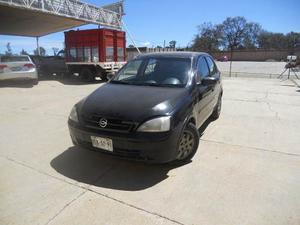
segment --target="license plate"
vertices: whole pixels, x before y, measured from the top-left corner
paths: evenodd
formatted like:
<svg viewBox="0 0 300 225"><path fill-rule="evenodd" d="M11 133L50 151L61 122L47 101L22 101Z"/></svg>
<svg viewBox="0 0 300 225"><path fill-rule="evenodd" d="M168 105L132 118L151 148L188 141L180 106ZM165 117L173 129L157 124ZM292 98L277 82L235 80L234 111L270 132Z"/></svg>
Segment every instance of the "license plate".
<svg viewBox="0 0 300 225"><path fill-rule="evenodd" d="M108 138L104 138L100 137L91 136L92 145L93 147L109 151L111 151L112 153L113 149L113 144L112 140Z"/></svg>
<svg viewBox="0 0 300 225"><path fill-rule="evenodd" d="M11 67L11 69L10 67L11 71L18 71L22 70L22 67Z"/></svg>

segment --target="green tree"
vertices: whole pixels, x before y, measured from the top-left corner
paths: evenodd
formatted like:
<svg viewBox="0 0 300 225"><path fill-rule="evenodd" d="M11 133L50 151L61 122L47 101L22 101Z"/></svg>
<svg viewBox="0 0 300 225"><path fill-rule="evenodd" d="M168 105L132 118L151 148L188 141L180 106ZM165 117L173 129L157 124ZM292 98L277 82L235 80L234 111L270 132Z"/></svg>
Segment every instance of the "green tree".
<svg viewBox="0 0 300 225"><path fill-rule="evenodd" d="M45 48L41 47L39 47L40 53L41 56L45 56L46 55L46 51ZM39 55L39 54L37 47L34 51L34 55Z"/></svg>
<svg viewBox="0 0 300 225"><path fill-rule="evenodd" d="M28 52L26 52L23 48L22 51L21 50L20 55L29 55Z"/></svg>
<svg viewBox="0 0 300 225"><path fill-rule="evenodd" d="M59 48L53 47L52 46L53 55L56 56L59 50Z"/></svg>
<svg viewBox="0 0 300 225"><path fill-rule="evenodd" d="M6 45L6 49L8 50L5 51L5 55L11 56L12 54L12 50L10 42L9 41Z"/></svg>
<svg viewBox="0 0 300 225"><path fill-rule="evenodd" d="M213 51L217 51L219 50L220 40L221 35L220 31L217 26L213 25L210 23L203 23L202 25L198 26L198 33L193 41L192 48L193 50L200 51L205 51L209 52Z"/></svg>
<svg viewBox="0 0 300 225"><path fill-rule="evenodd" d="M178 43L174 40L173 40L169 42L169 48L176 48L176 43Z"/></svg>
<svg viewBox="0 0 300 225"><path fill-rule="evenodd" d="M255 23L250 23L243 17L237 16L239 17L229 17L221 24L217 26L217 29L219 29L221 33L221 42L224 48L230 50L230 67L229 71L231 76L232 61L233 57L233 51L238 48L245 46L245 41L249 47L250 45L255 46L255 40L259 35L259 33L261 29L259 24Z"/></svg>

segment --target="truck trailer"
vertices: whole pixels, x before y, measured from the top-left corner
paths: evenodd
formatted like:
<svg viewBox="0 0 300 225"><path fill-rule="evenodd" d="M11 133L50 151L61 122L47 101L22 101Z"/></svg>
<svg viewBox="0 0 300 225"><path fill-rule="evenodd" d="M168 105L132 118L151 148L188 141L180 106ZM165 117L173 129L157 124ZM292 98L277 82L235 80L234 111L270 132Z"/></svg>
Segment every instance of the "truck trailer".
<svg viewBox="0 0 300 225"><path fill-rule="evenodd" d="M107 80L107 74L116 72L118 70L126 63L126 36L125 32L119 30L105 29L91 29L89 30L78 30L76 31L72 30L65 33L65 47L66 63L69 73L78 75L83 80L87 80L91 81L95 79L95 77L99 77L103 80Z"/></svg>

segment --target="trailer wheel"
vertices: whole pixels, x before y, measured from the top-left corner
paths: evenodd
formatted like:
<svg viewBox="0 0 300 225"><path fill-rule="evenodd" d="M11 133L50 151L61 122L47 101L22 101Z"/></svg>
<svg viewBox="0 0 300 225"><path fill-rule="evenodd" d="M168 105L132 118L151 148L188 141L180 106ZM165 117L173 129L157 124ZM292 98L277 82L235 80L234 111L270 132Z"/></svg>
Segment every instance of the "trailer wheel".
<svg viewBox="0 0 300 225"><path fill-rule="evenodd" d="M85 69L82 69L79 75L80 79L83 81L90 81L88 82L94 81L95 77L95 76L91 71L91 70L87 68L83 68Z"/></svg>
<svg viewBox="0 0 300 225"><path fill-rule="evenodd" d="M100 77L102 81L107 81L108 80L107 75L107 73L105 72L101 72Z"/></svg>

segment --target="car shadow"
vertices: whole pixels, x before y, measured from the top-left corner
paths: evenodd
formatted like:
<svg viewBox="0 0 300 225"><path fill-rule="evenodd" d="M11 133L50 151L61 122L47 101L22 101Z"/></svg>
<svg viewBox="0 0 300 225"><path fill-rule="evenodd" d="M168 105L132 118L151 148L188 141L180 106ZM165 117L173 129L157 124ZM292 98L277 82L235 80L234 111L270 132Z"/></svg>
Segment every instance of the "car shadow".
<svg viewBox="0 0 300 225"><path fill-rule="evenodd" d="M63 78L59 76L55 77L56 76L50 76L48 77L41 77L40 76L39 81L52 81L54 80L59 82L64 85L83 85L100 84L106 82L102 80L96 80L96 79L92 81L83 81L76 77L67 77Z"/></svg>
<svg viewBox="0 0 300 225"><path fill-rule="evenodd" d="M72 146L53 159L50 163L51 167L64 176L79 182L99 187L118 190L135 191L143 190L151 187L161 182L169 177L168 175L169 171L187 164L191 162L179 163L157 164L149 164L140 162L130 161L124 159L120 159L110 155L89 150L76 146ZM206 129L213 120L209 118L198 130L201 138Z"/></svg>
<svg viewBox="0 0 300 225"><path fill-rule="evenodd" d="M168 172L174 168L184 165L182 164L148 164L120 159L116 158L112 156L89 150L84 149L80 147L74 146L69 148L52 160L50 164L56 171L64 176L82 183L104 188L131 191L136 191L146 189L155 185L168 178Z"/></svg>
<svg viewBox="0 0 300 225"><path fill-rule="evenodd" d="M0 88L31 88L35 86L31 80L2 80L4 81L0 81Z"/></svg>

